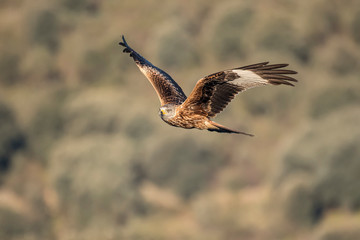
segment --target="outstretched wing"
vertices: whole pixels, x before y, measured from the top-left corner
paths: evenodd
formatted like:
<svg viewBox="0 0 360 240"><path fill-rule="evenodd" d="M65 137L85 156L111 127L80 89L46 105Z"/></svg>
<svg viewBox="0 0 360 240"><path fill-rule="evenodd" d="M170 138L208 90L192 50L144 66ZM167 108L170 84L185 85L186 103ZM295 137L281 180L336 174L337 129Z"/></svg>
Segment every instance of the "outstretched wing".
<svg viewBox="0 0 360 240"><path fill-rule="evenodd" d="M158 95L160 101L162 105L170 103L180 104L186 100L186 96L180 86L165 72L155 66L148 61L130 47L129 46L125 39L122 35L122 42L119 42L119 45L125 47L123 52L130 53L130 57L132 57L137 65L141 71L148 79L156 91Z"/></svg>
<svg viewBox="0 0 360 240"><path fill-rule="evenodd" d="M226 106L235 96L238 93L254 87L271 84L276 85L284 84L286 85L295 86L290 82L297 82L297 80L287 75L290 74L296 74L297 72L291 70L283 69L289 64L278 64L268 65L268 62L264 62L237 68L223 71L212 74L199 80L187 99L182 105L183 109L187 109L193 111L198 114L205 115L209 117L213 117L218 113L222 111Z"/></svg>

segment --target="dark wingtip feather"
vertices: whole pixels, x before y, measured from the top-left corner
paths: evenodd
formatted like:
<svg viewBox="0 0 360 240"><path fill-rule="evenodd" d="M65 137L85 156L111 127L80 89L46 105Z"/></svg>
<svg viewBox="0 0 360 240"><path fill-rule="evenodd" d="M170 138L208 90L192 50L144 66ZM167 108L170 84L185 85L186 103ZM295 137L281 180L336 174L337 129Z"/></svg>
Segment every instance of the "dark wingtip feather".
<svg viewBox="0 0 360 240"><path fill-rule="evenodd" d="M259 70L255 70L262 73L263 74L297 74L297 72L292 70L284 69L275 69L271 70L257 69Z"/></svg>
<svg viewBox="0 0 360 240"><path fill-rule="evenodd" d="M128 47L128 45L125 39L124 35L122 35L122 38L124 45Z"/></svg>
<svg viewBox="0 0 360 240"><path fill-rule="evenodd" d="M118 42L120 43L118 44L124 47L130 51L132 51L132 49L127 43L125 39L124 35L122 35L122 41Z"/></svg>
<svg viewBox="0 0 360 240"><path fill-rule="evenodd" d="M129 47L125 39L124 35L122 35L122 41L119 42L119 46L120 45L124 47L129 48Z"/></svg>
<svg viewBox="0 0 360 240"><path fill-rule="evenodd" d="M292 77L283 75L269 74L262 74L261 77L263 77L265 79L270 79L283 80L287 81L298 82L298 80Z"/></svg>
<svg viewBox="0 0 360 240"><path fill-rule="evenodd" d="M243 69L241 70L255 69L260 68L267 65L269 62L262 62L260 63L248 65L242 67L236 68L234 69Z"/></svg>
<svg viewBox="0 0 360 240"><path fill-rule="evenodd" d="M265 65L260 68L263 70L270 70L282 68L289 66L289 64L273 64L269 65Z"/></svg>
<svg viewBox="0 0 360 240"><path fill-rule="evenodd" d="M135 58L133 59L137 62L140 62L139 57L140 59L140 55L137 54L127 43L125 39L124 35L122 35L122 43L120 40L119 45L120 45L124 47L123 52L126 53L130 53L130 57Z"/></svg>
<svg viewBox="0 0 360 240"><path fill-rule="evenodd" d="M294 88L294 84L291 83L285 80L275 79L270 79L268 80L270 84L278 85L282 84L290 86L293 86Z"/></svg>
<svg viewBox="0 0 360 240"><path fill-rule="evenodd" d="M263 78L268 80L270 84L278 85L282 84L286 85L293 86L295 85L289 82L298 82L298 80L287 75L297 74L297 71L285 69L284 68L290 65L285 63L279 64L273 64L267 65L268 61L266 64L262 63L250 65L243 67L239 69L250 70L261 76Z"/></svg>
<svg viewBox="0 0 360 240"><path fill-rule="evenodd" d="M126 47L125 43L125 39L123 34L122 37L122 42L121 40L118 44L122 46Z"/></svg>

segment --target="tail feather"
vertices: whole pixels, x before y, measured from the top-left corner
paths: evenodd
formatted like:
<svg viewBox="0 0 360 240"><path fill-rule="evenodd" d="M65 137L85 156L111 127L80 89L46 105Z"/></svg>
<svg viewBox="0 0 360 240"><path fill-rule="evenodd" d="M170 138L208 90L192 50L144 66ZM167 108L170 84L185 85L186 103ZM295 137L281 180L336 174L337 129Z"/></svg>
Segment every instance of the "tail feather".
<svg viewBox="0 0 360 240"><path fill-rule="evenodd" d="M206 130L210 131L214 131L222 133L230 133L241 134L253 137L255 135L247 133L234 130L228 128L222 125L215 122L211 121L209 128Z"/></svg>

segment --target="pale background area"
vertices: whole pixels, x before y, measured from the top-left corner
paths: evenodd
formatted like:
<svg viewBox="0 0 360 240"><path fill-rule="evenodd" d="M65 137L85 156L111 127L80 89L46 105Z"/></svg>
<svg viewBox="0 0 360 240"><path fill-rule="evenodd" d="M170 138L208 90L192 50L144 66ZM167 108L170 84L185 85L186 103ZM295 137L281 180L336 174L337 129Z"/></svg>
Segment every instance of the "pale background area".
<svg viewBox="0 0 360 240"><path fill-rule="evenodd" d="M308 239L319 240L360 239L360 2L356 0L324 0L308 1L282 0L228 1L200 0L196 1L84 0L0 0L0 240L94 240L113 239L136 240L255 240ZM157 66L168 72L188 95L199 78L220 70L265 61L290 64L289 68L298 71L296 88L285 86L269 86L242 93L214 120L231 128L255 134L253 138L241 136L175 128L165 124L158 116L159 102L153 88L118 44L123 33L132 47Z"/></svg>

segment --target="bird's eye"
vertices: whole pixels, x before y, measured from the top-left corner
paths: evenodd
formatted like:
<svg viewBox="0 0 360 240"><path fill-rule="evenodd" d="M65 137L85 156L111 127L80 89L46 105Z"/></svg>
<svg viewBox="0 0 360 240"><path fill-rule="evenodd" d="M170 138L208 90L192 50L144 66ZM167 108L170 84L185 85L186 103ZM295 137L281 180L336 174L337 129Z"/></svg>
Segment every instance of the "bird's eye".
<svg viewBox="0 0 360 240"><path fill-rule="evenodd" d="M161 112L164 116L166 113L167 112L163 109L161 109Z"/></svg>

